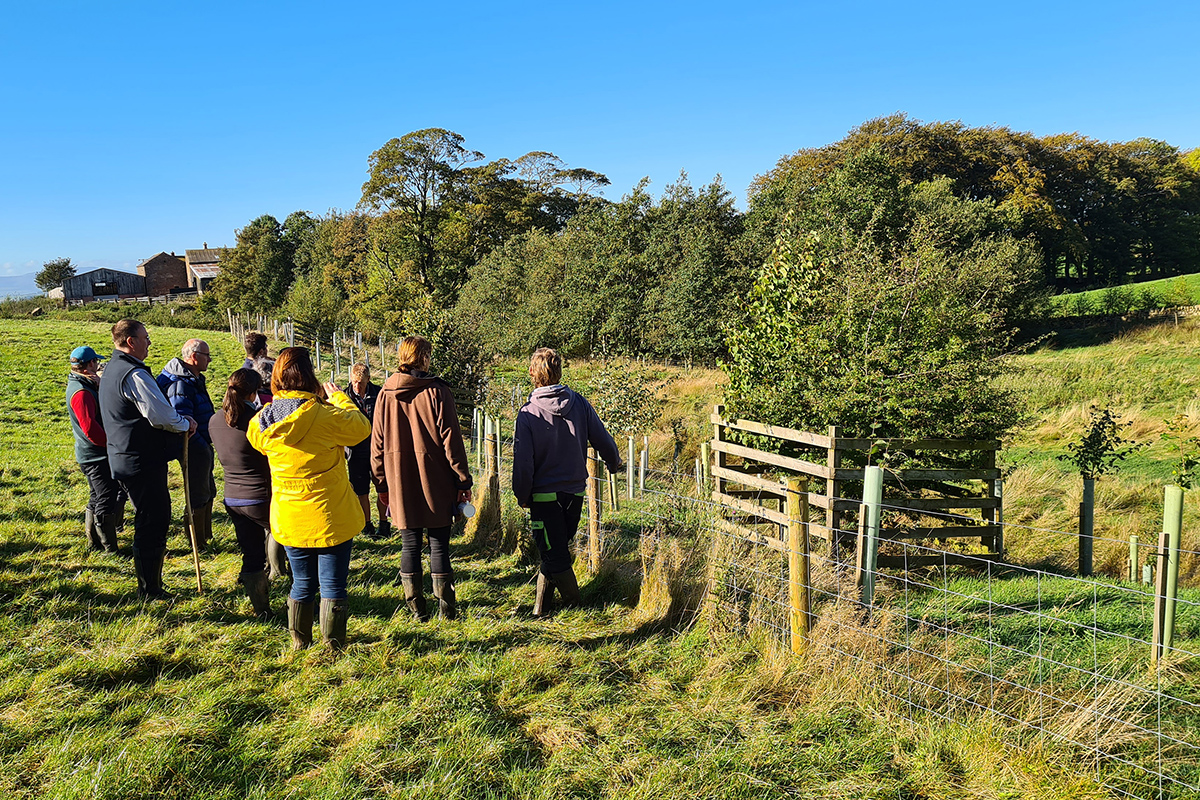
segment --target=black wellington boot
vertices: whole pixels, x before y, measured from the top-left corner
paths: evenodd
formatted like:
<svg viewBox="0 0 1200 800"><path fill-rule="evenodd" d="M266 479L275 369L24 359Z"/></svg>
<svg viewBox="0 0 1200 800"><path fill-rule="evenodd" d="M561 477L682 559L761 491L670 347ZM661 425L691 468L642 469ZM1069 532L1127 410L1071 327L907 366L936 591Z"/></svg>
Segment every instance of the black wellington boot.
<svg viewBox="0 0 1200 800"><path fill-rule="evenodd" d="M550 580L544 573L539 572L537 578L537 584L535 601L533 609L533 616L541 618L550 616L553 611L554 584Z"/></svg>
<svg viewBox="0 0 1200 800"><path fill-rule="evenodd" d="M320 605L320 628L323 643L335 650L340 650L346 645L348 614L349 605L347 599L328 599L322 598Z"/></svg>
<svg viewBox="0 0 1200 800"><path fill-rule="evenodd" d="M558 590L564 605L578 606L582 604L581 597L576 576L572 569L552 575L550 579Z"/></svg>
<svg viewBox="0 0 1200 800"><path fill-rule="evenodd" d="M439 603L439 615L444 619L453 621L456 617L456 593L454 589L452 574L436 574L431 574L433 593Z"/></svg>
<svg viewBox="0 0 1200 800"><path fill-rule="evenodd" d="M415 621L423 622L429 619L426 602L423 592L423 586L422 573L401 573L400 576L407 606L412 613Z"/></svg>
<svg viewBox="0 0 1200 800"><path fill-rule="evenodd" d="M287 602L288 610L288 626L291 637L293 650L300 650L310 646L312 642L312 630L314 605L313 601L305 602L298 602L289 597Z"/></svg>
<svg viewBox="0 0 1200 800"><path fill-rule="evenodd" d="M112 513L100 516L97 522L100 540L104 550L110 553L119 553L117 531L118 514Z"/></svg>
<svg viewBox="0 0 1200 800"><path fill-rule="evenodd" d="M162 575L165 559L166 549L153 550L141 549L135 547L133 551L133 559L138 588L137 591L138 597L144 600L173 600L172 596L164 590L162 583Z"/></svg>
<svg viewBox="0 0 1200 800"><path fill-rule="evenodd" d="M256 616L264 621L270 618L271 614L269 602L269 582L266 571L261 571L241 573L238 580L244 587L251 603Z"/></svg>
<svg viewBox="0 0 1200 800"><path fill-rule="evenodd" d="M98 551L104 550L98 526L98 521L91 507L85 508L85 531L88 541L89 550Z"/></svg>

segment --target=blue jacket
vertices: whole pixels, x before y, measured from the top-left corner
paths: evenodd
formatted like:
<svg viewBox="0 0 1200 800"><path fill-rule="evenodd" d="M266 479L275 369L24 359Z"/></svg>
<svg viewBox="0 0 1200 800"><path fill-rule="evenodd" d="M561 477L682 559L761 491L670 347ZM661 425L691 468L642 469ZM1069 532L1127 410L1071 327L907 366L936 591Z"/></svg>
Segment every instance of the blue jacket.
<svg viewBox="0 0 1200 800"><path fill-rule="evenodd" d="M158 385L177 412L195 419L198 427L195 435L200 437L211 446L211 439L209 433L209 421L214 412L214 406L209 396L203 374L193 374L180 358L173 358L166 365L156 380Z"/></svg>

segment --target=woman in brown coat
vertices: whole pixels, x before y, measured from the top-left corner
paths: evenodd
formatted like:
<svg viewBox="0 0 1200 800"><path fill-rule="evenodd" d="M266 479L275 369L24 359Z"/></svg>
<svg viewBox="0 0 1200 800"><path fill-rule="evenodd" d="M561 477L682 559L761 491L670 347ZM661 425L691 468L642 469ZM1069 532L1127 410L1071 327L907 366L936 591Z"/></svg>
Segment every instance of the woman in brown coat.
<svg viewBox="0 0 1200 800"><path fill-rule="evenodd" d="M385 383L376 402L371 441L372 470L379 487L379 499L388 506L392 519L402 536L401 580L408 606L417 619L427 619L421 560L423 535L429 536L433 593L439 602L439 611L444 618L454 619L456 598L449 549L450 530L459 503L470 501L472 481L466 451L451 388L443 380L428 373L432 349L429 341L419 336L405 338L399 347L399 368Z"/></svg>

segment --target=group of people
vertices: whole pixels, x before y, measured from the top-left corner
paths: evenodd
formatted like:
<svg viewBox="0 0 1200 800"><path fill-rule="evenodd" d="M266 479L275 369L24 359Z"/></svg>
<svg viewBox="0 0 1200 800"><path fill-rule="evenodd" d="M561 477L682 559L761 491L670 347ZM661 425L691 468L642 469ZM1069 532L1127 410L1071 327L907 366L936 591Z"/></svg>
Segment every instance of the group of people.
<svg viewBox="0 0 1200 800"><path fill-rule="evenodd" d="M76 458L90 486L85 525L90 548L116 552L122 491L134 504L133 562L139 598L170 599L161 581L172 514L167 478L169 462L184 458L196 546L204 547L212 536L212 510L215 497L214 454L224 468L224 502L243 560L239 577L256 615L269 619L271 577L291 573L287 618L293 648L311 645L316 604L322 641L337 649L345 644L349 608L347 587L354 536L387 537L394 524L402 541L400 580L407 608L417 620L428 620L421 553L429 540L431 589L441 618L455 619L457 603L449 548L453 521L472 498L472 476L451 386L429 372L433 347L423 336L408 337L399 344L397 369L381 386L371 383L367 365L354 364L347 389L319 381L306 347L287 347L270 360L265 336L256 332L245 337L246 363L230 375L219 410L212 403L204 377L212 356L204 340L190 339L155 379L146 363L151 341L145 325L125 319L112 326L113 354L102 372L100 355L86 345L72 350L66 402L76 441ZM546 617L552 610L555 589L566 604L581 602L570 546L579 522L587 478L586 450L593 445L611 470L622 467L619 450L587 400L561 383L562 361L555 351L543 347L533 354L529 372L535 388L516 419L512 488L519 504L530 511L533 538L541 556L533 614ZM371 525L370 487L376 490L379 527Z"/></svg>

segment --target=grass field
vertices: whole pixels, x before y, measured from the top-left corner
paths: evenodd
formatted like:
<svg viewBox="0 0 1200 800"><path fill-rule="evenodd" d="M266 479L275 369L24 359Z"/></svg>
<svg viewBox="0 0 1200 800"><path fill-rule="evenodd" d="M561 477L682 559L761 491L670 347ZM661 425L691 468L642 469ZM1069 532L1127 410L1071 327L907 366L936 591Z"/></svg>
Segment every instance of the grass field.
<svg viewBox="0 0 1200 800"><path fill-rule="evenodd" d="M893 702L873 690L868 669L780 655L769 642L720 635L705 622L669 624L638 592L636 577L606 572L583 587L588 606L540 623L530 619L533 567L519 556L459 548L456 564L462 620L415 625L401 609L398 541L357 542L351 581L351 646L339 657L321 649L292 654L282 624L255 623L235 581L239 563L226 519L218 514L216 552L203 558L208 590L202 597L190 590L191 566L177 531L166 578L178 601L144 606L135 601L129 561L86 552L80 530L86 487L74 463L62 396L67 352L77 344L104 345L106 325L0 320L0 605L0 796L19 798L529 797L1086 798L1105 796L1071 750L1030 738L1014 751L1013 732L988 716L964 725L932 721L915 726L901 719ZM1150 436L1163 413L1187 408L1188 344L1200 335L1190 328L1180 339L1141 333L1088 353L1045 352L1027 358L1031 394L1047 393L1041 420L1013 442L1011 513L1024 522L1067 524L1073 481L1049 455L1062 445L1085 405L1103 395L1105 371L1146 358L1149 389L1132 379L1119 405ZM1162 450L1151 448L1122 477L1101 483L1098 531L1125 532L1106 515L1118 508L1138 525L1152 527ZM209 333L215 376L227 375L243 358L230 337ZM151 364L162 365L191 332L154 328ZM678 412L710 402L704 379L682 376ZM1032 535L1014 551L1042 559L1058 552ZM1074 369L1081 375L1066 389L1049 375ZM1159 369L1153 354L1166 346L1177 362Z"/></svg>

